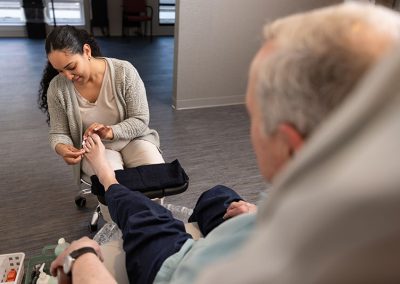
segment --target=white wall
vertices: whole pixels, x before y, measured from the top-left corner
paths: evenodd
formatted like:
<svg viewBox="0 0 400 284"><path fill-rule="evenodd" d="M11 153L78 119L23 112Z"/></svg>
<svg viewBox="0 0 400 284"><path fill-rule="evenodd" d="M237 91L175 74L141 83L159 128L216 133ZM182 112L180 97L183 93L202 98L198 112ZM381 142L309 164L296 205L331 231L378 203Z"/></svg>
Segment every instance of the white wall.
<svg viewBox="0 0 400 284"><path fill-rule="evenodd" d="M246 89L248 68L254 54L260 46L262 37L262 27L266 22L291 13L335 3L343 2L336 0L205 0L177 0L177 21L175 27L175 57L173 106L178 109L205 107L243 103Z"/></svg>

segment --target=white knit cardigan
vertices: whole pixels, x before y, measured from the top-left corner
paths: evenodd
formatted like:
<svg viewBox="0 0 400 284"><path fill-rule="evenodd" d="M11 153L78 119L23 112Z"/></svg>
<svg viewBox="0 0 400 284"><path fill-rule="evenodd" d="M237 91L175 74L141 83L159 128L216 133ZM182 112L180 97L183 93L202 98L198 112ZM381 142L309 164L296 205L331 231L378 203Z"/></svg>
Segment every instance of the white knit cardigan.
<svg viewBox="0 0 400 284"><path fill-rule="evenodd" d="M104 58L107 62L111 75L111 81L120 117L120 123L111 126L114 136L113 142L122 139L141 139L149 141L159 148L159 137L156 131L148 127L149 121L149 111L145 88L143 83L136 69L127 61L110 58ZM73 83L59 73L50 83L47 95L47 100L50 117L49 143L54 150L56 145L60 143L72 145L77 148L81 148L83 132L79 108ZM80 181L80 173L81 169L80 164L74 166L74 176L79 184Z"/></svg>

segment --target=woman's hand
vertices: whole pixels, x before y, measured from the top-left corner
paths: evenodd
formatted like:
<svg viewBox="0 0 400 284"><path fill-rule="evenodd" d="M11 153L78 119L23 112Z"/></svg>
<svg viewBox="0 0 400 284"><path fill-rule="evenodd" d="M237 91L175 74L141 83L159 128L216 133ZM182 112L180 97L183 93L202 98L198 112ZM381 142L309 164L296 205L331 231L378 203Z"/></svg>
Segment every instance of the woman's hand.
<svg viewBox="0 0 400 284"><path fill-rule="evenodd" d="M228 207L224 216L223 215L223 219L227 219L246 213L253 213L257 211L257 206L254 204L246 202L242 200L241 200L237 202L232 202Z"/></svg>
<svg viewBox="0 0 400 284"><path fill-rule="evenodd" d="M88 137L95 133L96 134L102 139L105 140L112 140L114 137L112 129L110 126L107 126L100 123L93 123L87 128L83 136L83 138L84 142L87 138Z"/></svg>
<svg viewBox="0 0 400 284"><path fill-rule="evenodd" d="M61 253L51 264L50 271L53 276L57 276L57 270L58 268L63 266L64 258L73 251L83 247L90 247L94 248L100 260L103 261L103 257L101 254L100 245L99 247L98 243L93 240L88 238L89 237L84 237L80 239L72 242L70 246Z"/></svg>
<svg viewBox="0 0 400 284"><path fill-rule="evenodd" d="M86 152L82 149L78 149L71 145L60 143L56 145L55 149L57 153L61 156L68 165L74 165L80 162L82 158L82 155Z"/></svg>

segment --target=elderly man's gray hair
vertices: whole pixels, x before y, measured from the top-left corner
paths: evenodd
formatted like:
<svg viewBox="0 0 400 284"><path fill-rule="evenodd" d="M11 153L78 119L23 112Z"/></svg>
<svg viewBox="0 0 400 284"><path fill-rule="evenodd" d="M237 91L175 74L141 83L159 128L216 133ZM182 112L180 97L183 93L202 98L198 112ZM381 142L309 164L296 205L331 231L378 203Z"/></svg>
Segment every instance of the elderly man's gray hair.
<svg viewBox="0 0 400 284"><path fill-rule="evenodd" d="M280 123L288 123L292 125L305 137L309 135L323 118L341 102L351 91L360 79L372 65L400 39L400 16L395 12L388 9L367 4L354 3L343 4L287 17L266 26L264 30L266 41L273 43L274 47L273 51L263 58L263 62L259 66L256 84L256 96L264 116L265 132L272 133Z"/></svg>

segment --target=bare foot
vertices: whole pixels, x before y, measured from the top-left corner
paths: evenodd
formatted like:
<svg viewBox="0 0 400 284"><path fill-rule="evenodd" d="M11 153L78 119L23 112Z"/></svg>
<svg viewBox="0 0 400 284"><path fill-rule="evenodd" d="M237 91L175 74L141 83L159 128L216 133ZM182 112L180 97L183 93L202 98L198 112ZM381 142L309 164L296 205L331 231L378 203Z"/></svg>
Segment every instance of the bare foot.
<svg viewBox="0 0 400 284"><path fill-rule="evenodd" d="M84 143L83 148L85 152L84 156L88 161L95 173L106 190L108 189L110 185L118 183L115 177L115 174L105 156L105 148L100 138L97 134L93 134L87 138Z"/></svg>

